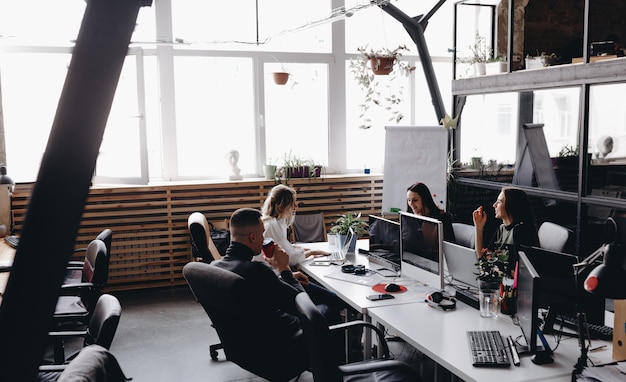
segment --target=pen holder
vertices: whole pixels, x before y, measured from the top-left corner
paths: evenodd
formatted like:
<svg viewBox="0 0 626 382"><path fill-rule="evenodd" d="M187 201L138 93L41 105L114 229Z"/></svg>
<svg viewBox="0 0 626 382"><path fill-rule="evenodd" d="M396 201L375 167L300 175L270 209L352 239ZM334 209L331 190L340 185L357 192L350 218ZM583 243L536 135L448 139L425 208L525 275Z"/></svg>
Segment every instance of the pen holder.
<svg viewBox="0 0 626 382"><path fill-rule="evenodd" d="M516 312L517 305L517 301L516 297L502 297L500 303L500 310L502 314L513 316Z"/></svg>

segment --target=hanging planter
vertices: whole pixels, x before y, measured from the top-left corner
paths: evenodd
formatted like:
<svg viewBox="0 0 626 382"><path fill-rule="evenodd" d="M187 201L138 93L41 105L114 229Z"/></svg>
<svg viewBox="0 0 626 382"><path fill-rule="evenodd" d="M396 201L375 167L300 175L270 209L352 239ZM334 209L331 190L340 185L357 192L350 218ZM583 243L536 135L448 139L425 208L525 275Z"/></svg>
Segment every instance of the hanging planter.
<svg viewBox="0 0 626 382"><path fill-rule="evenodd" d="M402 103L402 85L394 83L399 76L408 76L415 68L410 62L401 60L402 52L410 50L403 44L392 50L385 48L377 50L371 50L364 47L356 48L359 53L358 57L350 60L349 68L363 93L364 100L360 107L362 113L360 117L362 123L358 128L369 129L372 125L371 115L367 112L371 106L375 110L383 110L390 115L388 120L397 123L404 117L398 105ZM375 75L390 75L388 79L379 81ZM382 84L390 84L394 89L393 95L389 93L389 85L385 86Z"/></svg>
<svg viewBox="0 0 626 382"><path fill-rule="evenodd" d="M288 82L289 76L290 74L287 72L274 72L273 74L274 82L278 85L284 85Z"/></svg>
<svg viewBox="0 0 626 382"><path fill-rule="evenodd" d="M377 75L387 75L393 71L393 66L395 62L396 58L395 57L375 56L370 58L370 62L373 73Z"/></svg>

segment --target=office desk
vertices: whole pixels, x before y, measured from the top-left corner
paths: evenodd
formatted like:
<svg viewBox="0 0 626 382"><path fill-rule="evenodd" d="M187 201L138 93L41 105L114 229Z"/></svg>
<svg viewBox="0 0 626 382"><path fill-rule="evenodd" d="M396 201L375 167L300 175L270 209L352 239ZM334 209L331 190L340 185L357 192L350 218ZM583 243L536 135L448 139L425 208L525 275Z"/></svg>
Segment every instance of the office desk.
<svg viewBox="0 0 626 382"><path fill-rule="evenodd" d="M407 287L407 291L402 293L393 293L395 299L374 301L368 300L366 296L380 293L375 291L369 286L327 277L330 273L341 272L341 265L317 266L310 265L315 260L308 260L300 264L301 270L324 287L336 293L341 299L363 315L364 321L371 322L368 310L375 307L392 306L404 304L411 304L424 300L425 291L436 289L430 287L415 280L389 277L384 278L384 282L393 282ZM357 241L357 251L347 255L347 260L353 264L362 264L370 268L366 255L358 254L358 248L367 248L368 239ZM331 250L329 243L313 243L299 244L303 247L312 249ZM364 341L364 353L368 359L371 354L371 337L366 335ZM378 269L381 265L373 264L371 269Z"/></svg>
<svg viewBox="0 0 626 382"><path fill-rule="evenodd" d="M496 319L481 318L478 310L461 303L457 303L457 310L445 312L431 307L424 303L409 304L381 307L373 307L367 310L372 319L382 324L391 332L398 335L437 363L465 381L477 381L500 380L509 382L522 381L570 381L572 370L580 354L577 338L564 337L554 353L554 363L540 366L532 363L529 355L520 354L521 365L500 369L475 367L471 364L466 334L467 330L499 330L503 336L511 335L514 339L522 334L520 328L512 323L511 316L499 315ZM588 357L596 364L611 362L612 342L593 340L592 347L602 344L608 345L605 349L588 353ZM552 349L555 342L553 335L545 335Z"/></svg>
<svg viewBox="0 0 626 382"><path fill-rule="evenodd" d="M373 290L372 287L351 282L327 277L327 275L341 271L341 265L317 266L311 265L314 260L308 260L300 264L301 270L325 287L337 294L340 298L366 317L368 309L374 307L387 306L410 303L424 300L424 295L425 291L435 289L427 286L417 281L405 278L385 277L383 282L389 283L393 282L407 287L408 291L401 293L392 293L395 297L394 299L374 301L368 300L366 296L380 293ZM349 263L356 264L361 264L370 269L370 265L366 255L358 254L358 248L366 248L368 240L358 240L356 253L351 253L346 256ZM301 245L306 248L326 250L330 249L328 243L307 243ZM382 266L373 263L371 269L377 269Z"/></svg>

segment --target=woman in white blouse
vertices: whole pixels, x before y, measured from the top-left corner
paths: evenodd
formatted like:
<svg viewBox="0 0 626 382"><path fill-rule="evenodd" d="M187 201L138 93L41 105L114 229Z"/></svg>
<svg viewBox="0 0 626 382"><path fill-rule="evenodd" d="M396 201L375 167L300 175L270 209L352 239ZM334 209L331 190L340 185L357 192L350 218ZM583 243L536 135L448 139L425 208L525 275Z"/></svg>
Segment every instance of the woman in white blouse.
<svg viewBox="0 0 626 382"><path fill-rule="evenodd" d="M273 187L264 203L262 210L263 217L262 217L265 229L264 236L266 239L270 238L279 245L289 254L290 260L289 264L293 267L311 256L318 256L329 255L328 251L312 250L297 245L293 245L288 239L287 234L287 229L293 222L297 210L296 195L296 191L292 188L281 184ZM263 255L255 256L255 260L263 261Z"/></svg>

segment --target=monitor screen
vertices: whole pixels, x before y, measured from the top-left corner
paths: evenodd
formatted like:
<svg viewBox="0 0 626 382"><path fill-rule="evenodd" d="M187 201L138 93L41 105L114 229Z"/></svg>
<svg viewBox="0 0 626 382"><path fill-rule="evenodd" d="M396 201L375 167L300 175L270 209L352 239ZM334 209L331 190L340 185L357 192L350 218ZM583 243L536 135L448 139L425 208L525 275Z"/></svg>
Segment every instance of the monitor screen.
<svg viewBox="0 0 626 382"><path fill-rule="evenodd" d="M401 271L403 275L417 280L434 287L441 289L444 287L443 276L443 226L442 222L436 219L406 212L400 212L400 226L401 238L400 242L401 260Z"/></svg>
<svg viewBox="0 0 626 382"><path fill-rule="evenodd" d="M539 306L548 310L552 319L558 314L564 314L575 318L579 310L585 313L588 322L596 324L604 325L605 301L603 297L590 294L584 290L583 285L585 279L590 270L580 275L575 276L573 265L579 263L579 258L575 255L552 251L536 247L521 247L541 277L541 288L539 294ZM553 320L546 320L547 326L545 332L549 330Z"/></svg>
<svg viewBox="0 0 626 382"><path fill-rule="evenodd" d="M539 327L539 320L538 315L539 303L540 277L530 261L523 251L518 251L517 297L517 317L522 333L527 345L527 350L532 354L537 353L537 331Z"/></svg>
<svg viewBox="0 0 626 382"><path fill-rule="evenodd" d="M385 266L387 262L394 271L399 271L401 266L400 261L400 223L377 216L373 215L369 215L369 227L368 231L369 239L369 248L368 252L370 261Z"/></svg>

